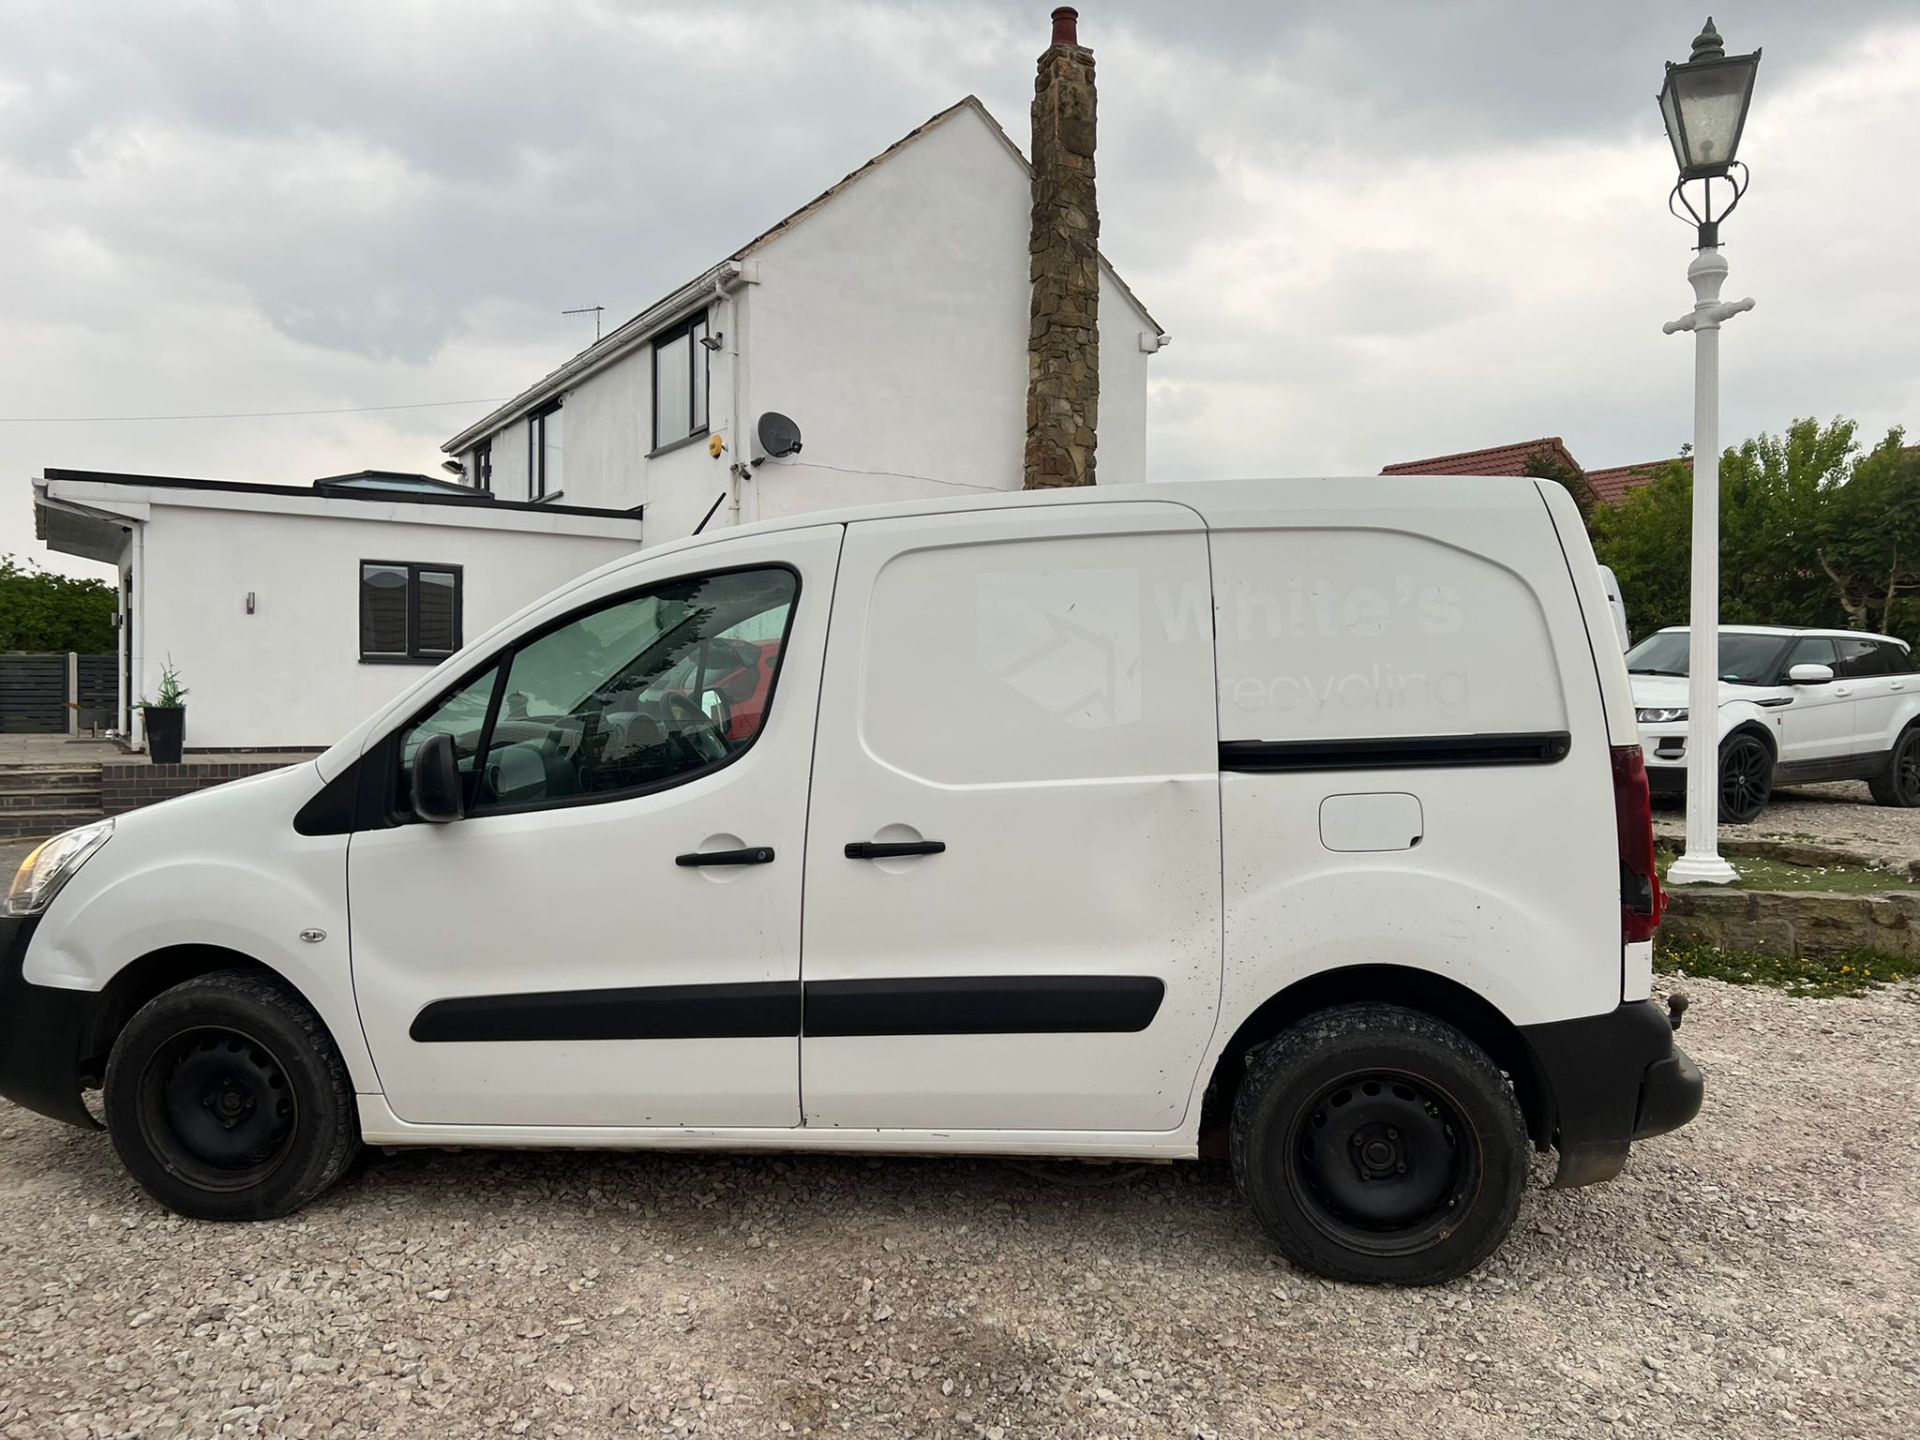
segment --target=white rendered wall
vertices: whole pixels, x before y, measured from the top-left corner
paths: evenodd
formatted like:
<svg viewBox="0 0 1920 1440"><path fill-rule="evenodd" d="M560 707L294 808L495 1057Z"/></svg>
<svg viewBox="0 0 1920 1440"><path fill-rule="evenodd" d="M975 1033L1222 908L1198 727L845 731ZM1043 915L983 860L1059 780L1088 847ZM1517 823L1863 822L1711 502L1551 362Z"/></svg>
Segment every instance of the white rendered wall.
<svg viewBox="0 0 1920 1440"><path fill-rule="evenodd" d="M743 518L769 518L831 507L1021 487L1025 436L1031 188L1028 174L979 114L963 108L756 251L761 283L750 288L747 401L754 414L775 409L796 419L806 440L800 456L759 467ZM1144 481L1147 361L1138 337L1151 324L1103 270L1101 276L1101 404L1097 474L1103 484ZM650 524L650 542L670 537Z"/></svg>
<svg viewBox="0 0 1920 1440"><path fill-rule="evenodd" d="M381 514L386 511L432 516L432 506L373 507L366 519L155 505L145 535L142 632L146 650L135 689L151 697L169 658L190 690L185 744L192 748L326 746L417 677L423 667L359 662L359 563L364 559L463 566L463 634L473 637L565 581L637 547L637 535L560 534L439 524ZM244 611L249 591L257 597L254 615Z"/></svg>
<svg viewBox="0 0 1920 1440"><path fill-rule="evenodd" d="M1096 478L1100 485L1144 482L1147 478L1147 394L1151 353L1140 348L1143 332L1157 338L1157 331L1104 268L1100 272L1099 350L1100 374L1096 464Z"/></svg>
<svg viewBox="0 0 1920 1440"><path fill-rule="evenodd" d="M771 409L792 416L804 434L804 451L791 460L768 460L741 487L739 518L743 523L832 507L1020 487L1026 431L1030 176L1000 137L972 108L962 108L754 249L746 262L754 280L709 307L710 327L723 342L710 358L710 429L724 436L729 452L716 460L701 441L651 457L651 347L645 343L565 393L565 503L623 509L645 504L649 544L685 537L731 485L730 464L754 458L749 431L758 415ZM1147 354L1139 342L1152 323L1103 268L1100 278L1101 382L1097 475L1103 485L1145 480ZM494 491L503 499L526 499L526 423L519 420L494 437ZM736 415L732 385L735 347L742 351L743 404ZM724 500L708 528L730 524L734 509Z"/></svg>

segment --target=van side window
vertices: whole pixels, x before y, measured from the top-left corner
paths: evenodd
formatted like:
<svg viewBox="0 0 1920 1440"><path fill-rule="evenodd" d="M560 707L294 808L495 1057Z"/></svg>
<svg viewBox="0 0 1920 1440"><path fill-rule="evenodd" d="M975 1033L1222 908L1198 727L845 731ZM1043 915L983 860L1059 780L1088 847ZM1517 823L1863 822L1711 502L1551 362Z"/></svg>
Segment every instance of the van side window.
<svg viewBox="0 0 1920 1440"><path fill-rule="evenodd" d="M500 671L497 664L441 701L401 735L397 806L403 810L410 804L413 764L420 746L433 735L443 733L452 735L459 768L467 783L467 796L471 802L476 759L491 697Z"/></svg>
<svg viewBox="0 0 1920 1440"><path fill-rule="evenodd" d="M473 765L468 812L613 798L683 781L727 762L755 740L766 720L798 584L792 570L769 567L676 580L586 611L514 646L502 662L426 715L402 737L402 796L411 782L405 767L426 735L453 730L463 769Z"/></svg>

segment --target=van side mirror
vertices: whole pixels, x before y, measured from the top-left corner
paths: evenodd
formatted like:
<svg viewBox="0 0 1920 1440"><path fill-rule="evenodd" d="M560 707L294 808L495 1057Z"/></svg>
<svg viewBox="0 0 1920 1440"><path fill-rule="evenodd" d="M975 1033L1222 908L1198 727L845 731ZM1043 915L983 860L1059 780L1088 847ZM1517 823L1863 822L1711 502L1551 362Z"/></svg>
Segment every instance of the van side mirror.
<svg viewBox="0 0 1920 1440"><path fill-rule="evenodd" d="M1833 669L1828 665L1817 663L1802 663L1791 666L1788 672L1788 682L1793 685L1821 685L1830 683L1835 677Z"/></svg>
<svg viewBox="0 0 1920 1440"><path fill-rule="evenodd" d="M417 750L413 764L410 796L414 812L420 819L437 824L449 823L464 818L464 791L452 735L438 732L428 737Z"/></svg>

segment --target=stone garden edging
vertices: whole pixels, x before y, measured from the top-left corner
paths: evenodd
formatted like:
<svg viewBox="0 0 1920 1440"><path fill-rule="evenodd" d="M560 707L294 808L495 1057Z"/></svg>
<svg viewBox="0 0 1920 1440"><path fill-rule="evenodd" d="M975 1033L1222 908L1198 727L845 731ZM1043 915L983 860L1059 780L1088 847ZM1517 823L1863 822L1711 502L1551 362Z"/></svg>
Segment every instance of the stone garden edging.
<svg viewBox="0 0 1920 1440"><path fill-rule="evenodd" d="M1755 951L1792 955L1836 954L1859 949L1910 958L1920 958L1920 892L1873 895L1748 890L1691 886L1668 889L1669 905L1659 931L1664 938L1696 941L1733 951Z"/></svg>
<svg viewBox="0 0 1920 1440"><path fill-rule="evenodd" d="M1669 888L1669 906L1661 926L1662 937L1704 943L1727 949L1794 955L1836 954L1858 949L1920 959L1920 890L1873 894L1751 890L1705 886ZM1836 865L1888 869L1872 856L1823 845L1792 840L1722 837L1719 848L1724 855L1769 858L1792 864L1815 867ZM1920 879L1920 859L1908 861L1907 872ZM1888 870L1890 887L1898 871Z"/></svg>

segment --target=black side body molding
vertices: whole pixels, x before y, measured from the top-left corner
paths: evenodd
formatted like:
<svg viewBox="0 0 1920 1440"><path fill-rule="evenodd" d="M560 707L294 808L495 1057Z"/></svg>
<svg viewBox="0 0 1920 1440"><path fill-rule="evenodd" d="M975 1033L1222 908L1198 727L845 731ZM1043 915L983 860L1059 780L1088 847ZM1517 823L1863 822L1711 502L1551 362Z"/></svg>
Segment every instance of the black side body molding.
<svg viewBox="0 0 1920 1440"><path fill-rule="evenodd" d="M620 988L451 998L430 1003L414 1018L409 1038L422 1043L490 1041L573 1041L765 1037L790 1037L799 1034L802 989L798 982L777 982Z"/></svg>
<svg viewBox="0 0 1920 1440"><path fill-rule="evenodd" d="M809 982L805 987L805 1034L810 1037L1046 1033L1131 1033L1150 1026L1164 998L1164 983L1157 977L1111 976L964 976Z"/></svg>
<svg viewBox="0 0 1920 1440"><path fill-rule="evenodd" d="M419 1043L731 1038L759 1038L963 1034L1131 1033L1147 1029L1164 1000L1164 984L1159 978L1119 976L964 976L816 982L771 982L606 989L450 998L430 1003L416 1016L408 1034Z"/></svg>
<svg viewBox="0 0 1920 1440"><path fill-rule="evenodd" d="M1557 763L1569 753L1571 742L1569 731L1442 736L1389 737L1340 740L1271 741L1222 741L1219 746L1219 765L1222 772L1259 773L1338 770L1400 769Z"/></svg>

